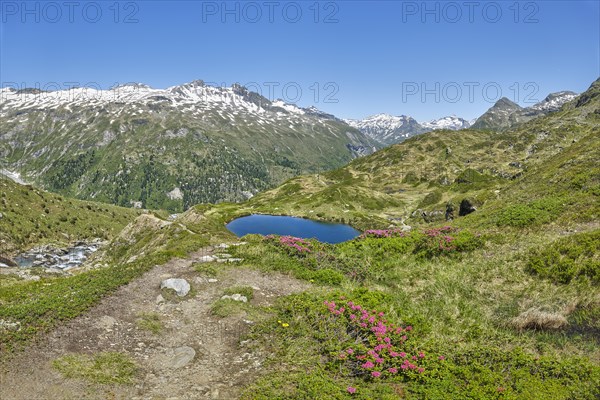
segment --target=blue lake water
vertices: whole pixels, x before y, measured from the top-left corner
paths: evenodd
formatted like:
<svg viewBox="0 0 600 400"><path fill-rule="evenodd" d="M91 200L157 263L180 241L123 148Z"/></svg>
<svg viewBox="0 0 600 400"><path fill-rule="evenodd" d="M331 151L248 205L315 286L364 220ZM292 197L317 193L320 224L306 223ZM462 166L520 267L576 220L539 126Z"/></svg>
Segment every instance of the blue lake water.
<svg viewBox="0 0 600 400"><path fill-rule="evenodd" d="M334 244L350 240L360 235L360 232L348 225L321 222L307 219L285 216L259 215L252 215L236 219L226 225L227 229L239 237L249 234L256 234L267 235L271 234L280 235L288 235L307 239L314 238L322 242Z"/></svg>

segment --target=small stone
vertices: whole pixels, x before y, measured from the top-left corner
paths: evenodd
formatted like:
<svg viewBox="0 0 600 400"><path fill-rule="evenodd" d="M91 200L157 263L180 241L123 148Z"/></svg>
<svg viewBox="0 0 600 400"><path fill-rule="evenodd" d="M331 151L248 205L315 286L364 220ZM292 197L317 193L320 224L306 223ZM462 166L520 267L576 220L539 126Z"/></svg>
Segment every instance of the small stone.
<svg viewBox="0 0 600 400"><path fill-rule="evenodd" d="M208 281L210 283L214 283L218 282L218 280L213 278L209 278Z"/></svg>
<svg viewBox="0 0 600 400"><path fill-rule="evenodd" d="M207 262L211 262L215 261L216 258L213 256L208 255L200 257L197 261L203 263Z"/></svg>
<svg viewBox="0 0 600 400"><path fill-rule="evenodd" d="M183 346L171 350L171 353L167 362L167 367L174 369L178 369L183 367L190 363L194 358L196 354L195 350L188 346Z"/></svg>
<svg viewBox="0 0 600 400"><path fill-rule="evenodd" d="M165 301L164 297L160 294L156 297L156 304L159 304L165 302Z"/></svg>
<svg viewBox="0 0 600 400"><path fill-rule="evenodd" d="M18 322L13 322L4 320L0 320L0 331L3 330L17 331L21 329L20 328L21 323L17 321Z"/></svg>
<svg viewBox="0 0 600 400"><path fill-rule="evenodd" d="M161 282L161 289L166 288L175 290L178 296L182 297L187 295L190 290L190 284L184 279L171 278L165 280Z"/></svg>
<svg viewBox="0 0 600 400"><path fill-rule="evenodd" d="M225 295L220 298L223 299L230 299L232 300L246 303L248 301L247 297L242 295L238 293L231 295Z"/></svg>

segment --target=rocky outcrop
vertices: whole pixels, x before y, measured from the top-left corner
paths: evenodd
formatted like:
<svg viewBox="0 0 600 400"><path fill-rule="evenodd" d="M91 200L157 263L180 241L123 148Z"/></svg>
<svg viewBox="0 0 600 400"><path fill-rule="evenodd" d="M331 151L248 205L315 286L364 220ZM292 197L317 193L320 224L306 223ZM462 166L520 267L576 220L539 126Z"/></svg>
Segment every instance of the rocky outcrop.
<svg viewBox="0 0 600 400"><path fill-rule="evenodd" d="M13 260L10 258L2 256L0 256L0 264L3 264L9 267L16 267L17 265L17 263Z"/></svg>
<svg viewBox="0 0 600 400"><path fill-rule="evenodd" d="M466 199L463 199L460 204L459 212L459 216L465 216L472 213L476 211L476 207L472 204L470 200Z"/></svg>

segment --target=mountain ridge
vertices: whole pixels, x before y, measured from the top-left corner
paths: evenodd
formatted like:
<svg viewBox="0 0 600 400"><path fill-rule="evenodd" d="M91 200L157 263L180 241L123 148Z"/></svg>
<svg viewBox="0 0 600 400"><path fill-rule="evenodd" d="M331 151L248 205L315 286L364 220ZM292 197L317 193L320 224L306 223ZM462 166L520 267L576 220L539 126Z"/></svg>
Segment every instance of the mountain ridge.
<svg viewBox="0 0 600 400"><path fill-rule="evenodd" d="M143 84L126 84L107 90L77 88L59 91L19 90L4 88L0 90L0 119L3 129L0 139L1 168L20 173L24 178L52 191L87 199L127 206L136 205L146 208L162 208L179 211L199 202L240 201L297 174L340 167L355 157L373 152L380 145L337 118L313 107L303 108L280 100L272 101L238 84L226 88L207 85L200 80L164 89L155 89Z"/></svg>
<svg viewBox="0 0 600 400"><path fill-rule="evenodd" d="M552 92L543 100L528 107L522 107L516 103L504 97L499 100L472 124L473 129L489 129L496 130L509 128L516 125L559 110L565 104L576 98L577 94L571 91Z"/></svg>

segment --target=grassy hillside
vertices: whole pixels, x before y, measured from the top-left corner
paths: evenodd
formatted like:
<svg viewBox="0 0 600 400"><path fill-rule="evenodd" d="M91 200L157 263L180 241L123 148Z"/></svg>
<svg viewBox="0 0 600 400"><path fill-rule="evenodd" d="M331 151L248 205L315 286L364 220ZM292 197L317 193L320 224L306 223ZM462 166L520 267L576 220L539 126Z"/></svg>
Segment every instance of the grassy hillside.
<svg viewBox="0 0 600 400"><path fill-rule="evenodd" d="M28 185L20 185L9 179L0 177L0 239L2 243L1 250L5 253L11 253L15 251L29 248L39 244L50 243L65 243L90 238L112 239L126 225L134 219L138 212L133 210L109 205L72 199L43 191Z"/></svg>
<svg viewBox="0 0 600 400"><path fill-rule="evenodd" d="M256 312L251 304L221 310L213 317L252 321L244 343L266 358L259 377L245 388L243 399L347 398L378 399L414 398L483 399L597 399L600 395L600 177L600 81L560 111L499 134L474 130L430 132L351 163L347 167L323 174L295 178L242 204L196 205L172 222L144 214L113 239L106 260L110 267L63 278L13 283L0 288L0 319L21 324L28 329L0 332L0 347L10 349L83 312L107 294L156 265L206 245L236 240L225 228L225 223L237 216L253 213L285 214L348 222L367 231L354 240L333 246L309 240L248 235L245 244L225 250L244 267L285 273L312 285L306 292L281 298L274 307ZM458 203L467 198L478 210L466 216L458 217ZM214 262L193 267L218 276L222 264ZM448 202L455 204L455 219L447 223L442 216ZM65 289L78 294L65 303L63 294Z"/></svg>
<svg viewBox="0 0 600 400"><path fill-rule="evenodd" d="M500 134L473 130L428 133L353 162L346 167L329 173L295 178L276 189L261 194L246 204L196 208L201 215L223 222L240 215L259 211L349 222L362 229L402 225L402 220L413 226L412 232L376 231L343 245L301 244L310 251L299 251L285 242L250 235L248 245L231 250L250 267L287 272L321 287L308 293L282 300L273 318L256 326L252 338L257 346L272 353L265 375L247 390L244 399L312 397L325 394L330 398L516 398L591 399L600 396L600 335L600 224L600 169L596 160L600 157L600 81L560 111ZM370 354L384 339L357 325L348 311L350 302L384 314L387 325L392 322L407 332L407 340L390 335L394 348ZM458 218L458 203L467 198L478 208L474 213ZM442 222L447 201L455 203L455 221ZM407 354L415 369L403 370L403 356L398 362L393 352Z"/></svg>
<svg viewBox="0 0 600 400"><path fill-rule="evenodd" d="M448 200L453 202L457 213L460 200L468 198L478 207L497 199L497 204L522 200L515 198L519 192L524 198L540 196L545 192L574 190L586 192L577 201L582 204L592 200L597 186L597 173L598 143L600 135L600 82L597 81L583 94L557 112L521 125L515 129L501 133L475 130L449 131L436 131L421 135L352 162L346 167L323 174L293 178L278 188L259 194L248 203L249 211L274 210L280 213L349 221L359 226L367 226L377 219L384 225L407 221L422 223L422 211L430 212L434 219L442 220ZM592 220L595 212L591 212L581 220ZM562 173L568 169L572 182Z"/></svg>

